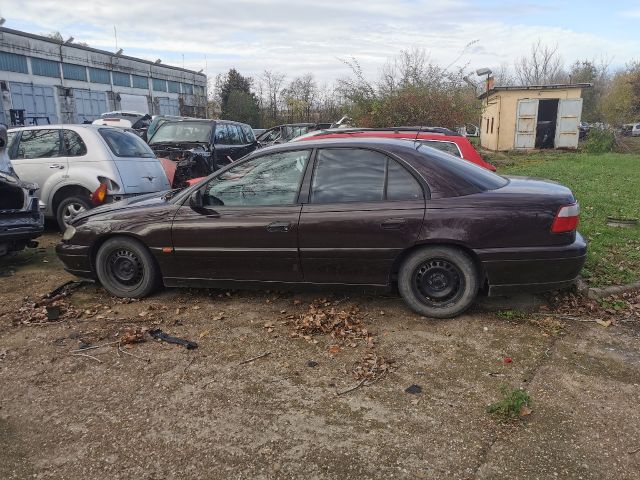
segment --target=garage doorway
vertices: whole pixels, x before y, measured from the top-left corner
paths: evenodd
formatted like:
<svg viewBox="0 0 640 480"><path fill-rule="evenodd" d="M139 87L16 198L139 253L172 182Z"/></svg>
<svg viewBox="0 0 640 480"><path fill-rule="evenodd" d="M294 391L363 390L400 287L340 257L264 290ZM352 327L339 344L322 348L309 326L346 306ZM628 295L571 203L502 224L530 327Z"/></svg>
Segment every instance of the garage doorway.
<svg viewBox="0 0 640 480"><path fill-rule="evenodd" d="M559 99L540 99L538 102L538 108L536 132L535 148L554 148L558 113Z"/></svg>

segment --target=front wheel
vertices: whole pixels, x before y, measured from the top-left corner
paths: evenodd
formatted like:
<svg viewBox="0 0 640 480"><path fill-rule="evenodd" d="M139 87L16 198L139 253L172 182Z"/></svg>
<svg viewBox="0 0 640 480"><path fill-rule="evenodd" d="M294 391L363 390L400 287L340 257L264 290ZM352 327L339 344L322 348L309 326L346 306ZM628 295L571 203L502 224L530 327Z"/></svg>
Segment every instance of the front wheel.
<svg viewBox="0 0 640 480"><path fill-rule="evenodd" d="M117 297L142 298L153 292L159 285L160 273L155 261L148 249L138 241L127 237L115 237L106 241L99 249L95 259L97 277L104 288Z"/></svg>
<svg viewBox="0 0 640 480"><path fill-rule="evenodd" d="M400 268L398 280L398 288L406 303L416 312L424 316L435 318L449 318L460 314L470 307L476 297L479 286L477 269L469 255L460 250L448 247L426 247L413 253L406 258Z"/></svg>

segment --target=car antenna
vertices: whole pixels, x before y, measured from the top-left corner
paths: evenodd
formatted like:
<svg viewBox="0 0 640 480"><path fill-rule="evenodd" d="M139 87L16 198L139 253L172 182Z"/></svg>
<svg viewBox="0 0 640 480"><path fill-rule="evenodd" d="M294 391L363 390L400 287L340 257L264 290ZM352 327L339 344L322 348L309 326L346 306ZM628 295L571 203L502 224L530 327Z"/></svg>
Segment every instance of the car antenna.
<svg viewBox="0 0 640 480"><path fill-rule="evenodd" d="M420 125L416 134L416 136L414 140L414 145L418 140L419 134L421 133L422 125Z"/></svg>

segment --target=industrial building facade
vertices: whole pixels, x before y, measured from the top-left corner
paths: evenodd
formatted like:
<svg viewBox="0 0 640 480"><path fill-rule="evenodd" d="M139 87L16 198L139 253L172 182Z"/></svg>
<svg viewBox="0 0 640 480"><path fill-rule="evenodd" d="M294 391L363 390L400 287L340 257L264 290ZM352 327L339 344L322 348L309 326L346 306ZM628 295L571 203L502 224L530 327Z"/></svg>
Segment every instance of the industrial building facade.
<svg viewBox="0 0 640 480"><path fill-rule="evenodd" d="M105 112L117 110L133 111L152 114L204 117L206 113L207 81L206 75L198 72L152 62L123 55L65 42L59 42L50 38L0 27L0 122L10 124L13 112L14 119L21 111L27 124L60 123L81 123L93 121Z"/></svg>

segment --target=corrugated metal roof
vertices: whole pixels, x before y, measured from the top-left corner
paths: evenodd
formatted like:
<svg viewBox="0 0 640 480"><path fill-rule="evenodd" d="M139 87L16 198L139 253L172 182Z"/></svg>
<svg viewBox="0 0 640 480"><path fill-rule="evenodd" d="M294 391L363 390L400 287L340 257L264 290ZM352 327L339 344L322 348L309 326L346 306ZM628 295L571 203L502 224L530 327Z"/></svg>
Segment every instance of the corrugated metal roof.
<svg viewBox="0 0 640 480"><path fill-rule="evenodd" d="M552 90L557 89L584 88L588 88L592 87L592 83L578 83L574 84L559 84L541 85L519 86L498 86L494 87L487 91L482 93L477 97L480 99L490 96L499 91L516 91L520 90L524 91L531 90Z"/></svg>

